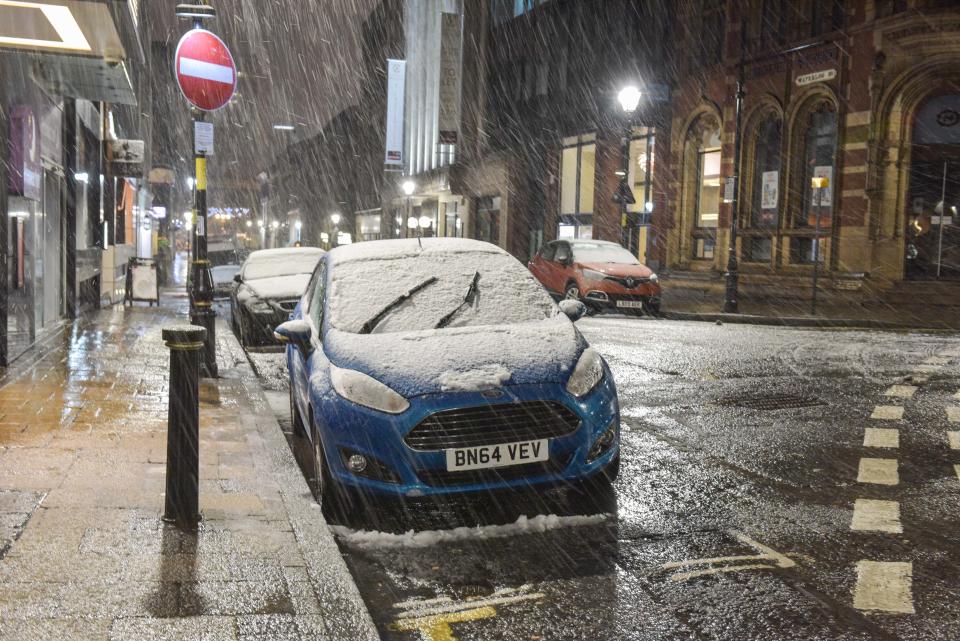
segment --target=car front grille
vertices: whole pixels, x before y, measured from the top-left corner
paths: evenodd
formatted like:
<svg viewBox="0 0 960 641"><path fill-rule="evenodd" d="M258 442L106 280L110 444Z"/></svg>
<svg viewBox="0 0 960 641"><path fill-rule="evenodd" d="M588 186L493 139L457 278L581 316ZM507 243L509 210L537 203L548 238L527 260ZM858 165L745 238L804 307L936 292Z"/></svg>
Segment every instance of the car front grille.
<svg viewBox="0 0 960 641"><path fill-rule="evenodd" d="M414 450L428 451L498 444L561 437L573 433L580 426L580 419L574 412L561 403L550 401L528 401L523 402L477 406L441 411L427 417L409 432L404 439L405 443Z"/></svg>
<svg viewBox="0 0 960 641"><path fill-rule="evenodd" d="M549 461L498 468L462 471L432 470L422 470L417 473L422 482L433 487L444 487L488 483L495 483L520 479L552 475L562 473L569 464L573 456L572 452Z"/></svg>
<svg viewBox="0 0 960 641"><path fill-rule="evenodd" d="M628 284L628 279L610 276L606 276L605 280L613 281L628 289L632 289L646 285L651 282L649 278L634 278L629 281L633 284Z"/></svg>

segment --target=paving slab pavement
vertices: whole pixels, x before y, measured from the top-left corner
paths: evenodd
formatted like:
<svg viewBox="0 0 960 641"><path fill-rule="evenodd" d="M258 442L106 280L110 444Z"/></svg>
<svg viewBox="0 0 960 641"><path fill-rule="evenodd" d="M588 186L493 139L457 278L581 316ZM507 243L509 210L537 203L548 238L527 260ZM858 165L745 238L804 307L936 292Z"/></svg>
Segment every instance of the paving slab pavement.
<svg viewBox="0 0 960 641"><path fill-rule="evenodd" d="M76 325L47 349L0 374L0 639L116 640L157 639L379 639L375 627L240 346L222 322L218 326L219 379L200 382L200 507L203 519L197 534L186 534L163 522L169 353L159 336L162 326L183 321L183 304L171 308L111 307Z"/></svg>

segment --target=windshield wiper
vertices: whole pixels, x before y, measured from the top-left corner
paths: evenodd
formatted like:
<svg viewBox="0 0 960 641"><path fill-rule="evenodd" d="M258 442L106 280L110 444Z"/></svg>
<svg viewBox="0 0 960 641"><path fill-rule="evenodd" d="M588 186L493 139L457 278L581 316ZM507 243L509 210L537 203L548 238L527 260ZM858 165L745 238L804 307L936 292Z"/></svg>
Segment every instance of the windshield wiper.
<svg viewBox="0 0 960 641"><path fill-rule="evenodd" d="M412 288L392 301L372 318L364 323L359 333L362 334L370 334L375 328L391 311L399 306L415 294L437 281L437 277L432 277Z"/></svg>
<svg viewBox="0 0 960 641"><path fill-rule="evenodd" d="M467 292L463 302L455 309L443 317L433 329L440 329L446 327L463 308L465 306L472 305L478 292L478 283L480 279L480 272L476 271Z"/></svg>

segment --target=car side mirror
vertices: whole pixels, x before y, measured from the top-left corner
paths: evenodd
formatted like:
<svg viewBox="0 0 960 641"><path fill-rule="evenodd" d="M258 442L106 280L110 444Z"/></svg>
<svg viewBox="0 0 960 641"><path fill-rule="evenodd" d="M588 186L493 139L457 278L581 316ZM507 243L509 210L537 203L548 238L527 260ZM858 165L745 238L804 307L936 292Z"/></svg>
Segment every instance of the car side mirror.
<svg viewBox="0 0 960 641"><path fill-rule="evenodd" d="M571 321L575 322L585 315L587 311L587 307L583 302L570 299L563 299L558 304L559 308Z"/></svg>
<svg viewBox="0 0 960 641"><path fill-rule="evenodd" d="M274 331L274 336L281 344L291 344L297 346L305 356L309 352L312 333L311 326L306 321L298 319L287 321L276 327Z"/></svg>
<svg viewBox="0 0 960 641"><path fill-rule="evenodd" d="M233 281L237 283L241 283L242 282L242 278L240 274L238 273L233 275Z"/></svg>

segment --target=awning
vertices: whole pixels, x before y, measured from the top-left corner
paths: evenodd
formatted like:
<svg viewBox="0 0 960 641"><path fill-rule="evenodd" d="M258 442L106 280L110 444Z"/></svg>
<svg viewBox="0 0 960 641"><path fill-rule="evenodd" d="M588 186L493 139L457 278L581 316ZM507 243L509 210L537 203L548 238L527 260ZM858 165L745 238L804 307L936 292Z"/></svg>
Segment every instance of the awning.
<svg viewBox="0 0 960 641"><path fill-rule="evenodd" d="M126 61L127 56L112 13L107 3L72 0L0 0L0 48L32 65L39 79L49 85L51 90L63 95L122 104L137 104Z"/></svg>

